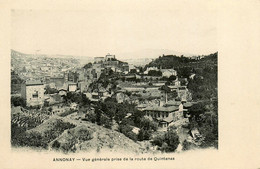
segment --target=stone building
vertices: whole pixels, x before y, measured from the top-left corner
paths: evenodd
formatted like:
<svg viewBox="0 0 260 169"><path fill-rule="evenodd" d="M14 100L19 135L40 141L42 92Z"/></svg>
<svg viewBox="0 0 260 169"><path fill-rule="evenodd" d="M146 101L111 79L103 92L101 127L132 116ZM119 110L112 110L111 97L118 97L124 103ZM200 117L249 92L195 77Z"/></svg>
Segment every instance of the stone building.
<svg viewBox="0 0 260 169"><path fill-rule="evenodd" d="M105 58L103 57L94 57L94 63L100 63L105 61Z"/></svg>
<svg viewBox="0 0 260 169"><path fill-rule="evenodd" d="M110 61L115 60L115 55L111 55L109 52L105 57L105 61Z"/></svg>
<svg viewBox="0 0 260 169"><path fill-rule="evenodd" d="M43 105L44 101L44 84L40 81L27 81L26 83L22 84L21 91L21 95L26 101L27 106L32 106Z"/></svg>

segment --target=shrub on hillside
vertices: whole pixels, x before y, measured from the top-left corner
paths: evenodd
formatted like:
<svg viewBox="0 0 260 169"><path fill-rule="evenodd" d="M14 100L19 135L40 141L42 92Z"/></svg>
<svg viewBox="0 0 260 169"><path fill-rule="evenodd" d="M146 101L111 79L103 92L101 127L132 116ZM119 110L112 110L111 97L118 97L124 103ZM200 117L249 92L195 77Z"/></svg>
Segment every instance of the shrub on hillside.
<svg viewBox="0 0 260 169"><path fill-rule="evenodd" d="M89 140L93 138L93 132L90 131L86 129L80 129L77 134L78 139L81 141L85 141Z"/></svg>
<svg viewBox="0 0 260 169"><path fill-rule="evenodd" d="M54 123L54 125L53 129L49 130L46 131L42 134L36 131L28 132L29 133L24 132L20 132L20 133L21 134L14 135L15 133L20 131L17 130L13 131L11 140L12 138L12 145L17 146L24 146L44 148L46 149L48 145L49 141L50 142L59 136L64 130L69 129L74 127L76 126L72 124L67 122L63 122L62 120L56 120L58 121ZM13 126L13 129L15 129L18 127Z"/></svg>
<svg viewBox="0 0 260 169"><path fill-rule="evenodd" d="M159 136L155 137L152 141L152 144L155 145L159 146L159 148L161 151L170 152L174 152L177 148L179 144L180 143L179 138L177 134L174 130L171 130L167 131L163 136Z"/></svg>

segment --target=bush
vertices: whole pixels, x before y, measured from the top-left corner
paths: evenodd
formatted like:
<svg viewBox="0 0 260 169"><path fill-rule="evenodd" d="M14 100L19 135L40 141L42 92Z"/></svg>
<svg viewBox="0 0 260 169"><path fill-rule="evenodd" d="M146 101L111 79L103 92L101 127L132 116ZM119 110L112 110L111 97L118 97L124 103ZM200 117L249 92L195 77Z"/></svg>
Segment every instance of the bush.
<svg viewBox="0 0 260 169"><path fill-rule="evenodd" d="M96 114L91 112L90 112L86 114L85 117L86 120L91 122L94 123L96 122Z"/></svg>
<svg viewBox="0 0 260 169"><path fill-rule="evenodd" d="M52 145L52 148L58 150L59 149L61 145L59 141L55 140Z"/></svg>
<svg viewBox="0 0 260 169"><path fill-rule="evenodd" d="M17 96L12 96L11 99L11 104L15 106L27 107L26 106L26 102L24 98Z"/></svg>
<svg viewBox="0 0 260 169"><path fill-rule="evenodd" d="M182 144L182 150L185 151L190 149L191 147L191 143L186 140L184 140Z"/></svg>
<svg viewBox="0 0 260 169"><path fill-rule="evenodd" d="M177 134L174 130L169 130L168 132L161 136L158 136L153 139L152 144L155 145L159 146L159 148L161 151L170 152L174 152L177 148L179 144L180 143L179 138Z"/></svg>
<svg viewBox="0 0 260 169"><path fill-rule="evenodd" d="M141 141L145 140L149 140L151 136L152 132L153 131L149 130L140 129L138 136L138 140Z"/></svg>
<svg viewBox="0 0 260 169"><path fill-rule="evenodd" d="M71 152L75 152L76 150L75 146L76 142L76 139L74 138L70 139L69 138L68 142L61 145L61 150L65 153Z"/></svg>
<svg viewBox="0 0 260 169"><path fill-rule="evenodd" d="M51 88L48 84L45 89L44 95L45 94L54 94L59 92L57 89L53 88Z"/></svg>
<svg viewBox="0 0 260 169"><path fill-rule="evenodd" d="M84 129L80 129L78 132L78 139L81 141L85 141L89 140L93 138L92 132L91 132L88 130Z"/></svg>
<svg viewBox="0 0 260 169"><path fill-rule="evenodd" d="M41 133L37 132L34 131L29 133L23 132L23 130L18 128L13 125L12 130L12 145L19 146L39 147L46 149L48 147L48 143L50 142L59 136L64 130L69 129L74 127L76 126L72 124L67 122L63 122L62 120L57 120L57 121L54 125L53 129L45 131L43 135ZM16 136L15 133L17 133L18 134ZM19 131L20 133L19 135L18 133ZM57 147L57 142L56 145Z"/></svg>
<svg viewBox="0 0 260 169"><path fill-rule="evenodd" d="M111 129L112 125L112 119L108 118L106 115L102 115L100 119L100 121L103 127L104 126L106 128L107 128Z"/></svg>
<svg viewBox="0 0 260 169"><path fill-rule="evenodd" d="M161 71L151 70L148 72L148 76L162 76L162 72Z"/></svg>
<svg viewBox="0 0 260 169"><path fill-rule="evenodd" d="M12 141L13 145L18 146L23 146L36 147L40 148L41 147L46 149L48 145L47 143L43 141L43 139L42 135L38 132L32 132L28 133L24 133L17 136L12 139Z"/></svg>
<svg viewBox="0 0 260 169"><path fill-rule="evenodd" d="M120 124L119 127L119 132L123 133L125 136L135 141L137 141L137 135L136 134L132 132L133 127L129 126L131 125L124 124Z"/></svg>

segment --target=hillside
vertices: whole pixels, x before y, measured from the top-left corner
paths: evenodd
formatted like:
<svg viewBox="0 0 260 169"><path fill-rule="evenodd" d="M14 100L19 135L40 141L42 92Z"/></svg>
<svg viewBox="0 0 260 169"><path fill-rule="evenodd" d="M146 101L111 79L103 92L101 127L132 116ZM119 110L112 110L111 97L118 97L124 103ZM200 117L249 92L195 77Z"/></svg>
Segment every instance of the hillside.
<svg viewBox="0 0 260 169"><path fill-rule="evenodd" d="M13 142L13 144L27 146L39 149L44 149L60 151L67 153L70 152L94 152L92 151L101 152L108 151L112 152L129 153L136 154L148 152L152 152L150 150L146 150L145 146L139 142L135 142L127 137L123 134L113 130L108 129L90 122L82 120L80 120L76 112L65 117L53 116L36 127L26 131L18 136L19 138L19 142ZM12 140L18 140L17 138Z"/></svg>
<svg viewBox="0 0 260 169"><path fill-rule="evenodd" d="M189 83L188 84L187 88L191 91L194 100L217 98L217 89L218 69L218 53L216 52L217 53L207 55L202 57L203 56L199 56L195 58L201 58L201 59L194 59L186 57L180 56L182 57L179 57L175 55L166 55L158 58L146 65L145 67L156 67L166 69L174 68L178 73L178 77L181 78L187 78ZM191 75L195 75L194 78L190 78Z"/></svg>

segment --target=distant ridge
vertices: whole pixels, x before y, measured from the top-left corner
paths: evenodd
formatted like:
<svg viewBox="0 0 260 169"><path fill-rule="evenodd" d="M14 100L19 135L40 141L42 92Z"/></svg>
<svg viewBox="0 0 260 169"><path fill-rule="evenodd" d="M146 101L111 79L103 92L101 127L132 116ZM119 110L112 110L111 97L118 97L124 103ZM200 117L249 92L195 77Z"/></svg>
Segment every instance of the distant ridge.
<svg viewBox="0 0 260 169"><path fill-rule="evenodd" d="M94 57L84 56L72 55L56 54L40 54L42 53L33 54L29 53L31 54L21 52L13 49L11 49L11 53L15 53L14 55L26 56L33 57L45 57L60 58L67 59L71 58L80 60L81 61L80 63L84 64L90 62L92 62L94 59Z"/></svg>
<svg viewBox="0 0 260 169"><path fill-rule="evenodd" d="M156 58L163 55L174 55L179 56L183 55L188 57L193 56L195 56L195 54L186 53L178 52L173 50L165 49L143 49L145 50L141 50L130 52L123 52L118 54L118 58L124 59L147 58Z"/></svg>

